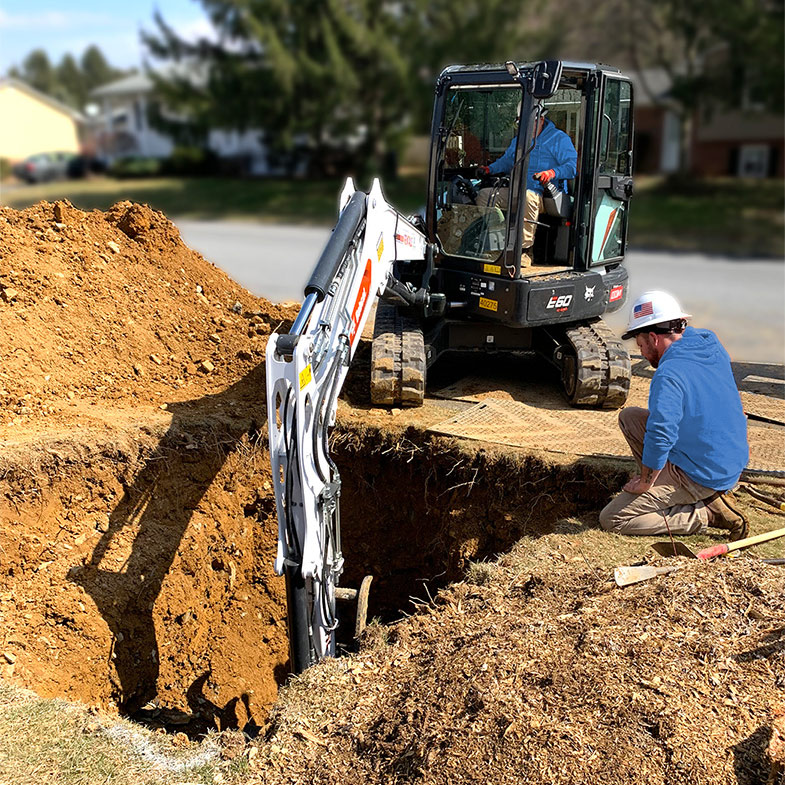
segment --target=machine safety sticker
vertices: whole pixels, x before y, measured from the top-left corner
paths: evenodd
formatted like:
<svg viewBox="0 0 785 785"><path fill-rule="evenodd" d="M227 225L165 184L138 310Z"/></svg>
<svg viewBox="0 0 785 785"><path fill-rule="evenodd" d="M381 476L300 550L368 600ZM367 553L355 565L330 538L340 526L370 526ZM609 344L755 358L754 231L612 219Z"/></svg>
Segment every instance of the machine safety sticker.
<svg viewBox="0 0 785 785"><path fill-rule="evenodd" d="M498 310L498 301L488 298L481 297L479 300L479 307L485 309L495 312Z"/></svg>
<svg viewBox="0 0 785 785"><path fill-rule="evenodd" d="M376 248L377 252L377 261L381 261L382 256L384 249L383 234L380 234L379 240L378 240Z"/></svg>
<svg viewBox="0 0 785 785"><path fill-rule="evenodd" d="M501 274L501 266L499 265L487 264L487 263L483 265L483 270L485 273L499 275Z"/></svg>
<svg viewBox="0 0 785 785"><path fill-rule="evenodd" d="M299 374L299 380L300 390L304 389L312 380L312 370L310 362Z"/></svg>

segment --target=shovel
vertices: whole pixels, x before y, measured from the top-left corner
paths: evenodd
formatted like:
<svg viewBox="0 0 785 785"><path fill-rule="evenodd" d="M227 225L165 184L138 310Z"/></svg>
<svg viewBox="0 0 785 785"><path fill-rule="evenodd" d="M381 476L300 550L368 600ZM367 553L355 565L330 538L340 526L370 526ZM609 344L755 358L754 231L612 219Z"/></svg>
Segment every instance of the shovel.
<svg viewBox="0 0 785 785"><path fill-rule="evenodd" d="M695 553L685 544L679 541L672 542L668 541L659 542L652 545L653 549L660 555L667 556L677 555L706 560L741 549L785 536L785 527L773 531L729 543L725 543L707 548Z"/></svg>
<svg viewBox="0 0 785 785"><path fill-rule="evenodd" d="M617 585L621 587L644 581L659 576L668 574L678 569L680 566L655 566L646 565L642 566L627 566L614 568L614 578Z"/></svg>

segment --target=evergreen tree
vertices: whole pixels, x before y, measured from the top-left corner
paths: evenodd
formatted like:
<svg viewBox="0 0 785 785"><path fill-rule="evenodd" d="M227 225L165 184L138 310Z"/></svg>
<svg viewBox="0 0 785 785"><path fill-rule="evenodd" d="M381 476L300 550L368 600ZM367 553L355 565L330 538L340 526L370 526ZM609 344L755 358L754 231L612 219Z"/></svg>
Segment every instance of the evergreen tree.
<svg viewBox="0 0 785 785"><path fill-rule="evenodd" d="M32 87L45 94L54 96L57 86L56 75L45 49L36 49L29 53L23 61L20 69L14 70L14 74Z"/></svg>
<svg viewBox="0 0 785 785"><path fill-rule="evenodd" d="M80 64L85 86L87 92L121 77L125 72L111 66L98 46L90 45L81 56Z"/></svg>
<svg viewBox="0 0 785 785"><path fill-rule="evenodd" d="M20 67L12 66L8 72L10 76L25 82L34 88L82 112L89 99L89 92L95 88L124 75L126 72L110 66L100 49L93 44L85 50L79 62L70 54L64 55L57 67L53 67L46 52L42 49L36 49L26 56Z"/></svg>
<svg viewBox="0 0 785 785"><path fill-rule="evenodd" d="M83 109L87 99L87 90L83 73L72 55L66 54L57 66L55 74L56 78L56 84L54 96L63 102L81 110Z"/></svg>

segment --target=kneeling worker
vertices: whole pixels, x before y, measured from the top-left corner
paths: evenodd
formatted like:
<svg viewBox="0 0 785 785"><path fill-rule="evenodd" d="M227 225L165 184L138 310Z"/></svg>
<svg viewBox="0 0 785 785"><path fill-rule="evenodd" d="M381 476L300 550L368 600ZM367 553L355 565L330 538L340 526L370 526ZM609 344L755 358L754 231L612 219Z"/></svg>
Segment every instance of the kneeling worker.
<svg viewBox="0 0 785 785"><path fill-rule="evenodd" d="M649 391L649 409L626 407L619 414L620 427L641 470L600 513L600 524L606 530L628 535L694 534L711 527L727 530L732 541L746 536L748 525L727 494L735 486L749 459L746 420L727 353L712 331L685 326L689 317L672 296L659 290L642 293L633 306L624 339L635 338L639 350L656 370Z"/></svg>

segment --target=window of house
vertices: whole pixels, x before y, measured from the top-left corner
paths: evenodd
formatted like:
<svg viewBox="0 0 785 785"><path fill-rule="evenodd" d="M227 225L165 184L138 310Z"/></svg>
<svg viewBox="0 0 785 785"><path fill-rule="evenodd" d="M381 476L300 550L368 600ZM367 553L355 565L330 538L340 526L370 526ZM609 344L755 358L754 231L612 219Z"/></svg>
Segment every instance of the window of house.
<svg viewBox="0 0 785 785"><path fill-rule="evenodd" d="M766 145L762 144L751 144L747 145L742 145L739 150L737 173L739 177L748 177L763 178L767 176L769 169L770 148Z"/></svg>

